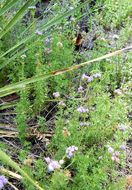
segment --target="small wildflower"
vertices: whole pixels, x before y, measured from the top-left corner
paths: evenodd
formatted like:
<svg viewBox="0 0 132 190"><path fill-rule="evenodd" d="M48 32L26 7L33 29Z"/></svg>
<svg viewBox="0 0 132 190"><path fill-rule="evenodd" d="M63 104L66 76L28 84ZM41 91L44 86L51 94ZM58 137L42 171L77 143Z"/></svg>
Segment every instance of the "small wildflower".
<svg viewBox="0 0 132 190"><path fill-rule="evenodd" d="M88 126L86 127L90 126L90 122L80 122L80 126L82 127L83 126Z"/></svg>
<svg viewBox="0 0 132 190"><path fill-rule="evenodd" d="M62 48L63 46L64 45L60 42L58 42L57 45L58 48Z"/></svg>
<svg viewBox="0 0 132 190"><path fill-rule="evenodd" d="M118 129L123 132L125 132L127 127L123 124L122 124L118 126Z"/></svg>
<svg viewBox="0 0 132 190"><path fill-rule="evenodd" d="M79 86L78 90L79 94L81 92L83 92L83 87L81 86Z"/></svg>
<svg viewBox="0 0 132 190"><path fill-rule="evenodd" d="M51 159L48 157L46 157L44 158L47 163L50 163Z"/></svg>
<svg viewBox="0 0 132 190"><path fill-rule="evenodd" d="M114 93L118 95L122 95L122 91L120 89L116 89L115 88Z"/></svg>
<svg viewBox="0 0 132 190"><path fill-rule="evenodd" d="M83 80L87 80L88 78L89 77L85 74L83 74L81 79Z"/></svg>
<svg viewBox="0 0 132 190"><path fill-rule="evenodd" d="M115 150L111 147L109 147L108 150L109 153L113 153L114 151Z"/></svg>
<svg viewBox="0 0 132 190"><path fill-rule="evenodd" d="M122 150L126 150L126 147L124 144L120 145L119 149L120 148Z"/></svg>
<svg viewBox="0 0 132 190"><path fill-rule="evenodd" d="M92 77L96 78L100 78L101 77L101 73L96 73L92 75L94 76Z"/></svg>
<svg viewBox="0 0 132 190"><path fill-rule="evenodd" d="M76 110L81 113L85 113L89 111L88 109L83 107L84 106L81 106Z"/></svg>
<svg viewBox="0 0 132 190"><path fill-rule="evenodd" d="M54 92L53 94L54 98L56 98L60 97L60 93L58 92Z"/></svg>
<svg viewBox="0 0 132 190"><path fill-rule="evenodd" d="M6 176L0 176L0 188L1 190L8 181L5 177Z"/></svg>
<svg viewBox="0 0 132 190"><path fill-rule="evenodd" d="M40 35L40 36L44 34L43 33L37 29L35 32L35 34Z"/></svg>
<svg viewBox="0 0 132 190"><path fill-rule="evenodd" d="M120 163L120 159L117 157L113 155L111 158L111 159L117 163Z"/></svg>
<svg viewBox="0 0 132 190"><path fill-rule="evenodd" d="M46 158L45 159L46 163L47 161L48 167L48 171L51 172L55 170L56 169L60 169L61 166L60 165L58 161L53 160L48 157Z"/></svg>
<svg viewBox="0 0 132 190"><path fill-rule="evenodd" d="M69 159L73 157L74 153L78 150L78 147L77 147L73 145L73 146L68 147L66 150L67 159L68 157Z"/></svg>
<svg viewBox="0 0 132 190"><path fill-rule="evenodd" d="M51 40L48 38L45 39L45 44L48 45L50 44Z"/></svg>
<svg viewBox="0 0 132 190"><path fill-rule="evenodd" d="M120 155L119 151L115 151L113 155L118 156Z"/></svg>
<svg viewBox="0 0 132 190"><path fill-rule="evenodd" d="M94 76L89 76L87 79L88 84L89 83L92 82L94 78L92 77Z"/></svg>
<svg viewBox="0 0 132 190"><path fill-rule="evenodd" d="M61 101L57 104L60 106L65 107L67 105L62 101Z"/></svg>

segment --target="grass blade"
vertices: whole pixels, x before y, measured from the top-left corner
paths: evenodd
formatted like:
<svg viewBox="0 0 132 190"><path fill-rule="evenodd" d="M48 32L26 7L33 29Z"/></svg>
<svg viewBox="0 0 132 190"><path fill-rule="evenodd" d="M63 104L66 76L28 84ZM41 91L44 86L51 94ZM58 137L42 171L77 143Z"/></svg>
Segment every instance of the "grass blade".
<svg viewBox="0 0 132 190"><path fill-rule="evenodd" d="M27 9L30 4L31 6L32 0L28 0L21 8L9 22L5 27L0 34L0 39L15 25L22 17Z"/></svg>
<svg viewBox="0 0 132 190"><path fill-rule="evenodd" d="M0 89L0 97L3 97L7 95L11 94L15 92L17 92L23 88L26 88L26 85L28 85L42 80L47 78L63 74L67 72L68 72L79 69L87 65L95 62L100 61L104 59L112 57L117 55L126 51L128 51L132 49L132 46L130 46L125 48L124 48L111 53L109 53L105 55L98 58L96 58L92 60L90 60L86 62L82 63L78 65L74 65L72 66L61 70L53 71L50 73L46 75L44 75L37 77L33 77L20 82L14 84L8 85Z"/></svg>

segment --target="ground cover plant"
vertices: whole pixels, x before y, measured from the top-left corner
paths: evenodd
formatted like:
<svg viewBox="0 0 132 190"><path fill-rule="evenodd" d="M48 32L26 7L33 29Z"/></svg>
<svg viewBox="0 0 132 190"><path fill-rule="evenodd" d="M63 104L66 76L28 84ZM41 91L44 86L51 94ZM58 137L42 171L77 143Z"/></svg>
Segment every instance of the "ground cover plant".
<svg viewBox="0 0 132 190"><path fill-rule="evenodd" d="M103 190L127 190L132 188L132 179L130 170L131 154L131 76L131 64L132 49L131 40L131 0L100 0L92 1L88 0L84 1L78 0L72 1L64 0L60 1L40 0L10 0L1 0L0 3L0 189L7 190L33 190L37 189L42 190Z"/></svg>

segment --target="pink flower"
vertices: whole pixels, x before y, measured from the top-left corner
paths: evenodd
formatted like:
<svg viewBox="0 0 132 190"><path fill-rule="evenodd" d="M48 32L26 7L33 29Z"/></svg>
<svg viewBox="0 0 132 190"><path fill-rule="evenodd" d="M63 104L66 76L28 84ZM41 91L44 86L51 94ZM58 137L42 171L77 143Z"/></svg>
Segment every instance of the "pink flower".
<svg viewBox="0 0 132 190"><path fill-rule="evenodd" d="M109 153L113 153L114 151L115 150L111 147L109 147L108 150Z"/></svg>
<svg viewBox="0 0 132 190"><path fill-rule="evenodd" d="M126 147L124 144L120 145L119 149L120 148L122 150L126 150Z"/></svg>
<svg viewBox="0 0 132 190"><path fill-rule="evenodd" d="M113 155L118 156L120 155L119 151L115 151Z"/></svg>
<svg viewBox="0 0 132 190"><path fill-rule="evenodd" d="M66 150L67 159L68 157L69 159L73 157L74 153L78 150L78 147L77 147L73 145L73 146L68 147Z"/></svg>
<svg viewBox="0 0 132 190"><path fill-rule="evenodd" d="M46 163L47 161L48 167L48 171L51 172L55 170L56 169L60 169L61 166L59 162L51 159L48 157L46 158L45 159Z"/></svg>
<svg viewBox="0 0 132 190"><path fill-rule="evenodd" d="M127 127L123 124L120 124L118 127L119 130L123 132L125 132Z"/></svg>
<svg viewBox="0 0 132 190"><path fill-rule="evenodd" d="M117 157L113 155L111 158L111 159L117 163L120 163L120 159Z"/></svg>
<svg viewBox="0 0 132 190"><path fill-rule="evenodd" d="M94 78L92 77L94 76L89 76L87 79L88 84L89 83L92 82Z"/></svg>
<svg viewBox="0 0 132 190"><path fill-rule="evenodd" d="M53 96L56 98L60 97L60 93L59 92L55 92L54 91Z"/></svg>
<svg viewBox="0 0 132 190"><path fill-rule="evenodd" d="M82 80L87 80L88 78L89 77L85 74L82 75Z"/></svg>
<svg viewBox="0 0 132 190"><path fill-rule="evenodd" d="M88 109L83 107L84 106L81 106L76 110L81 113L85 113L89 111Z"/></svg>
<svg viewBox="0 0 132 190"><path fill-rule="evenodd" d="M47 163L50 163L51 159L48 157L46 157L44 158Z"/></svg>
<svg viewBox="0 0 132 190"><path fill-rule="evenodd" d="M79 86L78 90L79 94L81 92L83 92L83 87L81 86Z"/></svg>
<svg viewBox="0 0 132 190"><path fill-rule="evenodd" d="M80 126L87 126L87 127L91 124L88 122L80 122Z"/></svg>

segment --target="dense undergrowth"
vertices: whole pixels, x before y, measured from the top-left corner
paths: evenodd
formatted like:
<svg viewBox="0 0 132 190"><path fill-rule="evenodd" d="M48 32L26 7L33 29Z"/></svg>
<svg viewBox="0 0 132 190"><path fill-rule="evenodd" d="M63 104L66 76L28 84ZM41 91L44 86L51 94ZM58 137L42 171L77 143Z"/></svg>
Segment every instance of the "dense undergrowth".
<svg viewBox="0 0 132 190"><path fill-rule="evenodd" d="M126 167L127 140L129 139L130 129L131 101L131 52L126 52L110 58L90 64L78 70L73 70L55 75L56 71L65 69L72 66L101 56L130 45L131 33L131 4L130 0L105 0L89 2L84 4L79 1L44 1L41 4L36 1L20 1L14 0L10 1L2 0L0 4L0 85L1 116L0 121L1 127L7 124L7 120L13 127L14 135L11 129L5 130L0 128L0 135L1 139L0 146L0 156L1 164L0 173L7 178L0 176L0 190L5 185L4 189L15 189L15 185L18 189L31 190L38 189L61 190L69 190L124 190L126 186L126 174L122 174ZM9 171L19 172L22 177L18 179L16 175L9 174ZM5 173L3 168L8 169ZM80 34L79 42L77 41Z"/></svg>

